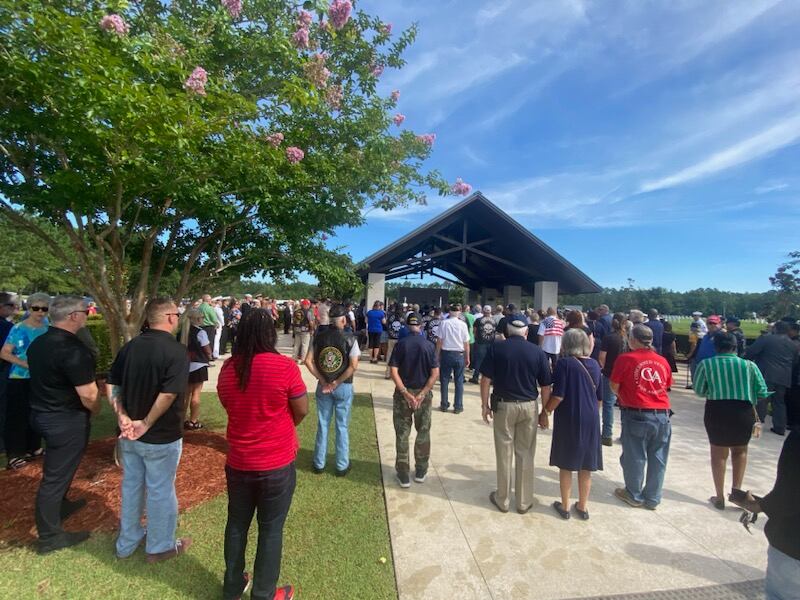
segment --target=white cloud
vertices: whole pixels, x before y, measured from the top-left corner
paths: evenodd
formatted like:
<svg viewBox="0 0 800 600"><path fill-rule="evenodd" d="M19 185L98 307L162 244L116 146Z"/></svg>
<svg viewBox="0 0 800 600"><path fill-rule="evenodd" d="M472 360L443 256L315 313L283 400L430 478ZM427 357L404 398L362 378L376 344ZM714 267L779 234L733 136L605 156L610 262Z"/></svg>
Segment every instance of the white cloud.
<svg viewBox="0 0 800 600"><path fill-rule="evenodd" d="M775 182L771 183L766 183L762 185L755 188L754 192L759 195L767 194L771 193L785 190L790 187L788 183L782 182Z"/></svg>
<svg viewBox="0 0 800 600"><path fill-rule="evenodd" d="M786 146L796 143L800 137L800 112L756 134L733 145L718 151L692 165L667 176L655 180L644 182L640 187L639 191L643 193L670 188L704 178L767 155Z"/></svg>

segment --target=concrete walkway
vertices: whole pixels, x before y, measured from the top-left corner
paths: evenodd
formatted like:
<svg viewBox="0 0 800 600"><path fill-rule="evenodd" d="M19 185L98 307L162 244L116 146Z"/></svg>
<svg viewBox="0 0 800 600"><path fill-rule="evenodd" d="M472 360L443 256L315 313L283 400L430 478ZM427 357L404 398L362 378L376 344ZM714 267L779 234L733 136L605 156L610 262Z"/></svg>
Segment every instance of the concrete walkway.
<svg viewBox="0 0 800 600"><path fill-rule="evenodd" d="M392 383L384 379L385 364L372 365L362 360L355 382L356 393L372 393L395 566L400 599L532 599L593 597L615 594L631 594L719 585L714 597L744 598L741 587L727 584L764 578L767 545L761 519L749 535L738 522L739 510L732 507L721 514L706 501L713 491L703 419L703 401L683 389L685 374L679 373L673 391L673 436L663 501L656 512L630 508L613 497L613 489L622 484L619 443L604 449L605 470L594 475L589 521L561 520L549 505L559 496L558 469L548 466L551 431L540 431L537 442L535 495L538 503L525 515L498 512L487 498L495 486L495 464L492 429L481 420L478 386L466 384L463 414L433 412L431 466L427 481L402 490L394 479L395 437L392 421ZM752 441L744 488L765 494L773 485L782 439L767 431L762 438ZM310 391L314 379L302 368ZM439 387L434 388L434 405L438 407ZM712 588L704 588L698 597L707 597ZM281 335L282 351L290 340ZM206 389L213 390L216 385L210 380ZM615 440L619 435L619 424L615 425ZM730 488L730 468L726 485Z"/></svg>

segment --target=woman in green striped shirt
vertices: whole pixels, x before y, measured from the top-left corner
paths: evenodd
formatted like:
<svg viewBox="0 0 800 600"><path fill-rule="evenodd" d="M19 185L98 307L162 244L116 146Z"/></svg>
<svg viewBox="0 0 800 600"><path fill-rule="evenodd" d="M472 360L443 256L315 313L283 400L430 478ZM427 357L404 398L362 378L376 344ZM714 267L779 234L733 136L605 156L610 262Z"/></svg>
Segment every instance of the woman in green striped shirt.
<svg viewBox="0 0 800 600"><path fill-rule="evenodd" d="M716 494L708 500L719 510L725 509L724 488L727 459L730 453L733 473L732 489L728 499L738 505L747 498L747 493L741 489L747 461L747 447L754 429L760 425L754 408L760 398L766 398L769 394L763 376L755 363L737 357L737 340L733 334L721 332L714 335L714 344L717 355L701 361L697 366L694 378L694 392L706 398L704 422L710 444L711 465Z"/></svg>

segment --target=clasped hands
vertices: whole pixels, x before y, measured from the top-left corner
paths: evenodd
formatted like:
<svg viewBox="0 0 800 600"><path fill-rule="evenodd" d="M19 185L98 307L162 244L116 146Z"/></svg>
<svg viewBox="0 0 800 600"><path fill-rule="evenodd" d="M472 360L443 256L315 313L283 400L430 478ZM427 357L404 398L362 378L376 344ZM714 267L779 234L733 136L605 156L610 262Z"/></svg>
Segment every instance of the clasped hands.
<svg viewBox="0 0 800 600"><path fill-rule="evenodd" d="M422 390L419 394L415 395L410 392L406 389L402 394L408 405L410 409L415 410L419 408L425 398L426 394Z"/></svg>
<svg viewBox="0 0 800 600"><path fill-rule="evenodd" d="M118 415L118 424L120 431L119 439L137 440L149 430L149 425L143 420L131 420L129 416L125 415Z"/></svg>

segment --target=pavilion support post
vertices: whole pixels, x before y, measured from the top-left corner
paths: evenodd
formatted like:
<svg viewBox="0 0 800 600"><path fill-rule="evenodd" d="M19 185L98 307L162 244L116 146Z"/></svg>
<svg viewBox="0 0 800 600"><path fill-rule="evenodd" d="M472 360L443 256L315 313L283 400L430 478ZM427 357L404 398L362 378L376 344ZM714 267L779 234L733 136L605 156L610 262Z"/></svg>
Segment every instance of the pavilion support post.
<svg viewBox="0 0 800 600"><path fill-rule="evenodd" d="M465 297L465 303L473 307L480 302L480 295L477 291L473 290L467 290Z"/></svg>
<svg viewBox="0 0 800 600"><path fill-rule="evenodd" d="M511 285L505 285L504 288L504 305L513 304L519 309L521 305L522 291L521 286Z"/></svg>
<svg viewBox="0 0 800 600"><path fill-rule="evenodd" d="M493 306L497 304L500 299L500 293L496 289L490 288L483 288L481 292L481 298L483 305L488 304Z"/></svg>
<svg viewBox="0 0 800 600"><path fill-rule="evenodd" d="M546 310L550 307L557 307L558 303L558 282L550 281L539 281L534 283L534 308L537 310Z"/></svg>
<svg viewBox="0 0 800 600"><path fill-rule="evenodd" d="M385 302L385 273L368 273L367 280L367 284L366 297L367 301L366 305L368 310L371 309L375 301Z"/></svg>

